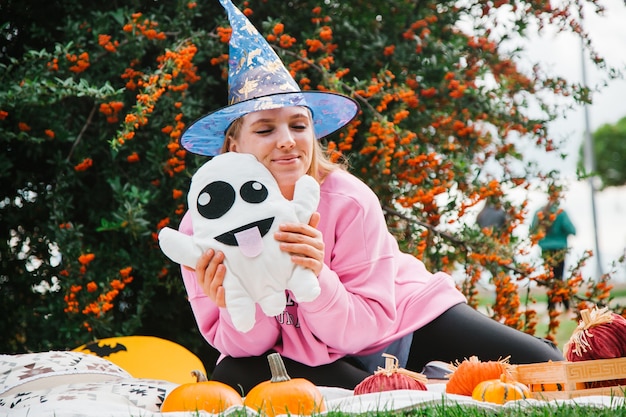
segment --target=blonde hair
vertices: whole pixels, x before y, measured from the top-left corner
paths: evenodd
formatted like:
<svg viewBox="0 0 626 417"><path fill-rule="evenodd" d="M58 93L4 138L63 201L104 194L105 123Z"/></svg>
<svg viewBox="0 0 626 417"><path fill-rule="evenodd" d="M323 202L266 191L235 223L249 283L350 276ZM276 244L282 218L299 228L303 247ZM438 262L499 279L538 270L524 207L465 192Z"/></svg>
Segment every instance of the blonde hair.
<svg viewBox="0 0 626 417"><path fill-rule="evenodd" d="M307 172L307 174L311 176L321 183L326 176L334 170L346 168L345 163L338 163L331 161L320 141L314 138L313 145L313 151L311 157L311 164ZM225 153L230 151L230 147L232 142L237 140L239 136L245 115L232 122L225 132L225 139L222 148L221 153ZM306 106L307 113L312 124L312 113Z"/></svg>

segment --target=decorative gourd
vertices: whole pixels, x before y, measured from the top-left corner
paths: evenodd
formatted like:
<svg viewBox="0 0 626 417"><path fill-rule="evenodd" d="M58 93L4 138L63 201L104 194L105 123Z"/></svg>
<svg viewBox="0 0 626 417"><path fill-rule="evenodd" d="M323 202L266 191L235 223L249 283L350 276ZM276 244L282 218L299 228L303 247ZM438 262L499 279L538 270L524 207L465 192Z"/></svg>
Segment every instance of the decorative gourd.
<svg viewBox="0 0 626 417"><path fill-rule="evenodd" d="M504 373L509 374L511 370L511 366L508 362L508 357L497 361L480 361L477 356L472 356L468 359L464 359L461 363L457 362L456 365L450 365L452 373L446 386L446 393L471 396L475 387L481 382L493 379L498 379Z"/></svg>
<svg viewBox="0 0 626 417"><path fill-rule="evenodd" d="M427 379L425 375L407 370L398 366L398 360L395 356L384 353L382 355L385 359L385 368L380 368L372 375L366 378L354 388L354 395L359 395L369 393L406 389L413 390L427 390L425 383Z"/></svg>
<svg viewBox="0 0 626 417"><path fill-rule="evenodd" d="M598 359L608 359L626 357L626 319L618 314L611 312L606 307L601 309L595 308L591 311L587 309L580 311L581 319L577 327L564 347L564 356L569 362L574 362ZM626 384L625 378L618 380L597 381L585 383L587 388L593 388Z"/></svg>
<svg viewBox="0 0 626 417"><path fill-rule="evenodd" d="M196 378L197 382L188 383L180 385L170 392L165 399L161 407L161 412L192 411L204 410L211 413L218 414L235 405L243 405L243 399L238 392L228 385L217 381L207 381L205 374L196 370L191 372Z"/></svg>
<svg viewBox="0 0 626 417"><path fill-rule="evenodd" d="M309 415L325 411L326 409L323 396L317 387L311 382L303 378L289 378L284 363L279 353L273 353L267 356L272 376L270 380L262 382L251 389L244 399L244 405L258 412L264 416L273 417L280 414L301 415Z"/></svg>
<svg viewBox="0 0 626 417"><path fill-rule="evenodd" d="M527 386L510 378L506 373L503 373L499 379L494 379L481 382L475 387L472 393L472 398L479 401L488 402L499 404L503 404L508 401L517 400L528 398L531 396L531 392Z"/></svg>

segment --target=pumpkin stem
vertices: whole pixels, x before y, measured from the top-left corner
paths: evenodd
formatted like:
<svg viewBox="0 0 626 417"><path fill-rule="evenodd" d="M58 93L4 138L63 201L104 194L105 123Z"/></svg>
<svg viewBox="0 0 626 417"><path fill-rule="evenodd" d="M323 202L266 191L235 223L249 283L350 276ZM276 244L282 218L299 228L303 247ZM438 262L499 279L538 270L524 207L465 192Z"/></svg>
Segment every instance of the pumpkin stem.
<svg viewBox="0 0 626 417"><path fill-rule="evenodd" d="M401 374L409 377L415 380L423 383L427 383L427 378L425 375L402 368L399 367L398 363L399 363L398 359L394 356L387 353L383 353L382 355L385 359L385 367L381 368L379 367L375 374L383 374L388 377L392 376L395 373Z"/></svg>
<svg viewBox="0 0 626 417"><path fill-rule="evenodd" d="M591 345L588 338L594 336L588 332L590 328L604 324L611 323L613 319L612 314L607 307L600 309L595 308L592 310L585 309L580 312L581 316L581 320L564 348L565 352L572 350L575 354L579 356L591 349Z"/></svg>
<svg viewBox="0 0 626 417"><path fill-rule="evenodd" d="M580 312L583 323L586 325L591 322L591 315L588 309L585 309Z"/></svg>
<svg viewBox="0 0 626 417"><path fill-rule="evenodd" d="M394 356L390 354L384 353L382 355L385 359L385 365L384 369L380 369L376 372L383 373L387 376L391 375L398 370L398 359Z"/></svg>
<svg viewBox="0 0 626 417"><path fill-rule="evenodd" d="M279 353L273 353L268 355L268 360L272 377L271 378L271 383L277 382L281 382L288 381L291 379L288 374L285 367L283 360Z"/></svg>
<svg viewBox="0 0 626 417"><path fill-rule="evenodd" d="M196 378L196 382L207 382L208 380L206 376L202 371L198 370L194 370L190 373Z"/></svg>
<svg viewBox="0 0 626 417"><path fill-rule="evenodd" d="M612 313L608 309L608 307L605 307L601 309L594 308L591 312L587 309L581 311L582 323L578 326L582 325L583 328L586 329L603 324L612 322Z"/></svg>

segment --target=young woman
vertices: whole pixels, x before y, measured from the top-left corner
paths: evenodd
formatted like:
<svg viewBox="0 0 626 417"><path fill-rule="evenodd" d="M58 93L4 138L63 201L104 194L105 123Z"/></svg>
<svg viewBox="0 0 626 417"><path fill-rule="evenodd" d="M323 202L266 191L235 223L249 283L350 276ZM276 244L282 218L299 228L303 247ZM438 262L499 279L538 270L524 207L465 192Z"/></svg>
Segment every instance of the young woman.
<svg viewBox="0 0 626 417"><path fill-rule="evenodd" d="M427 272L423 263L411 255L402 253L388 229L377 196L360 180L326 158L317 139L344 126L356 115L358 108L349 97L323 92L301 92L278 58L260 36L251 32L249 21L227 0L220 0L228 11L233 31L230 43L231 64L252 66L229 68L230 105L202 118L188 128L180 141L189 151L207 155L223 152L251 153L273 174L285 198L292 199L296 180L307 173L320 181L321 195L318 209L307 224L282 224L275 238L296 264L312 270L319 279L321 293L314 301L295 303L287 292L287 307L281 315L269 318L257 309L255 326L245 334L234 329L225 306L223 283L225 270L223 253L209 250L199 260L194 271L182 268L183 278L200 332L221 354L211 378L245 391L270 377L266 355L270 352L281 353L290 376L306 378L319 385L352 388L384 363L381 353L396 355L402 366L419 372L431 360L451 362L476 355L482 360L495 360L509 356L514 364L564 359L557 349L541 340L498 323L468 306L448 274ZM191 216L185 215L179 227L183 233L192 234Z"/></svg>
<svg viewBox="0 0 626 417"><path fill-rule="evenodd" d="M419 260L400 251L394 238L388 231L378 199L366 185L344 170L325 159L314 136L310 111L304 107L285 107L249 113L236 121L226 136L225 147L231 152L251 153L271 171L286 199L292 197L295 183L303 174L312 174L321 184L321 198L318 210L309 224L283 224L275 237L281 244L281 249L291 254L293 262L310 269L319 277L322 293L315 301L297 304L291 300L283 315L268 318L258 311L256 325L250 332L243 334L234 329L226 311L222 283L224 276L223 253L210 250L198 261L195 271L182 270L192 307L203 335L222 355L213 373L212 378L246 390L270 377L266 356L269 351L278 351L286 359L288 371L292 377L304 377L320 385L352 388L382 363L381 352L392 353L410 368L419 371L430 360L451 362L475 355L484 360L494 360L510 355L513 362L522 363L562 359L561 354L543 341L498 323L469 307L449 276L442 273L430 274ZM187 216L181 224L181 231L191 234L191 224Z"/></svg>

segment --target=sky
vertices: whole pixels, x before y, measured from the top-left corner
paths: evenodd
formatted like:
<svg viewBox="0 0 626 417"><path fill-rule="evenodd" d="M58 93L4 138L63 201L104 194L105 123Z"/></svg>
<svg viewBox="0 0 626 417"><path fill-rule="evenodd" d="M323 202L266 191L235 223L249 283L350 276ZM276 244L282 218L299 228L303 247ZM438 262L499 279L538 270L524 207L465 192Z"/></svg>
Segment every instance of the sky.
<svg viewBox="0 0 626 417"><path fill-rule="evenodd" d="M624 0L599 0L599 4L605 5L606 11L603 17L596 16L592 13L588 13L584 21L596 49L610 64L626 69L626 5ZM540 61L550 71L574 82L582 82L582 57L580 40L573 35L548 33L539 36L531 37L527 46L528 55L531 59ZM590 132L594 131L603 124L613 124L626 115L626 103L624 99L626 91L626 80L613 80L599 92L593 94L593 104L587 107L590 120ZM557 135L570 138L565 148L571 156L562 162L555 157L552 162L566 174L574 175L579 148L583 140L585 127L583 106L569 112L567 118L559 119L551 125L551 132ZM593 87L602 83L605 78L586 58L586 79L588 87Z"/></svg>
<svg viewBox="0 0 626 417"><path fill-rule="evenodd" d="M550 134L568 139L563 148L569 156L563 160L552 154L543 154L528 149L526 158L539 161L542 165L559 170L569 185L569 190L565 193L562 205L577 228L577 235L570 238L571 260L589 249L595 251L595 241L597 236L602 272L608 272L611 263L626 252L626 187L612 187L602 191L592 191L589 181L576 181L575 176L579 150L585 136L585 120L583 106L567 112L566 118L558 119L549 126ZM588 14L584 22L597 51L612 65L626 68L626 5L624 0L598 0L607 9L603 18ZM570 81L582 82L581 41L572 35L548 33L530 38L527 46L528 56L542 63L546 68ZM587 107L590 133L604 124L614 124L626 115L626 80L613 80L599 92L592 95L593 103ZM586 61L586 80L589 87L602 83L604 78L592 65L590 61ZM538 193L531 196L530 209L532 213L547 201L544 195ZM584 268L584 273L593 276L598 268L597 257ZM626 266L622 264L615 275L616 280L626 282Z"/></svg>

